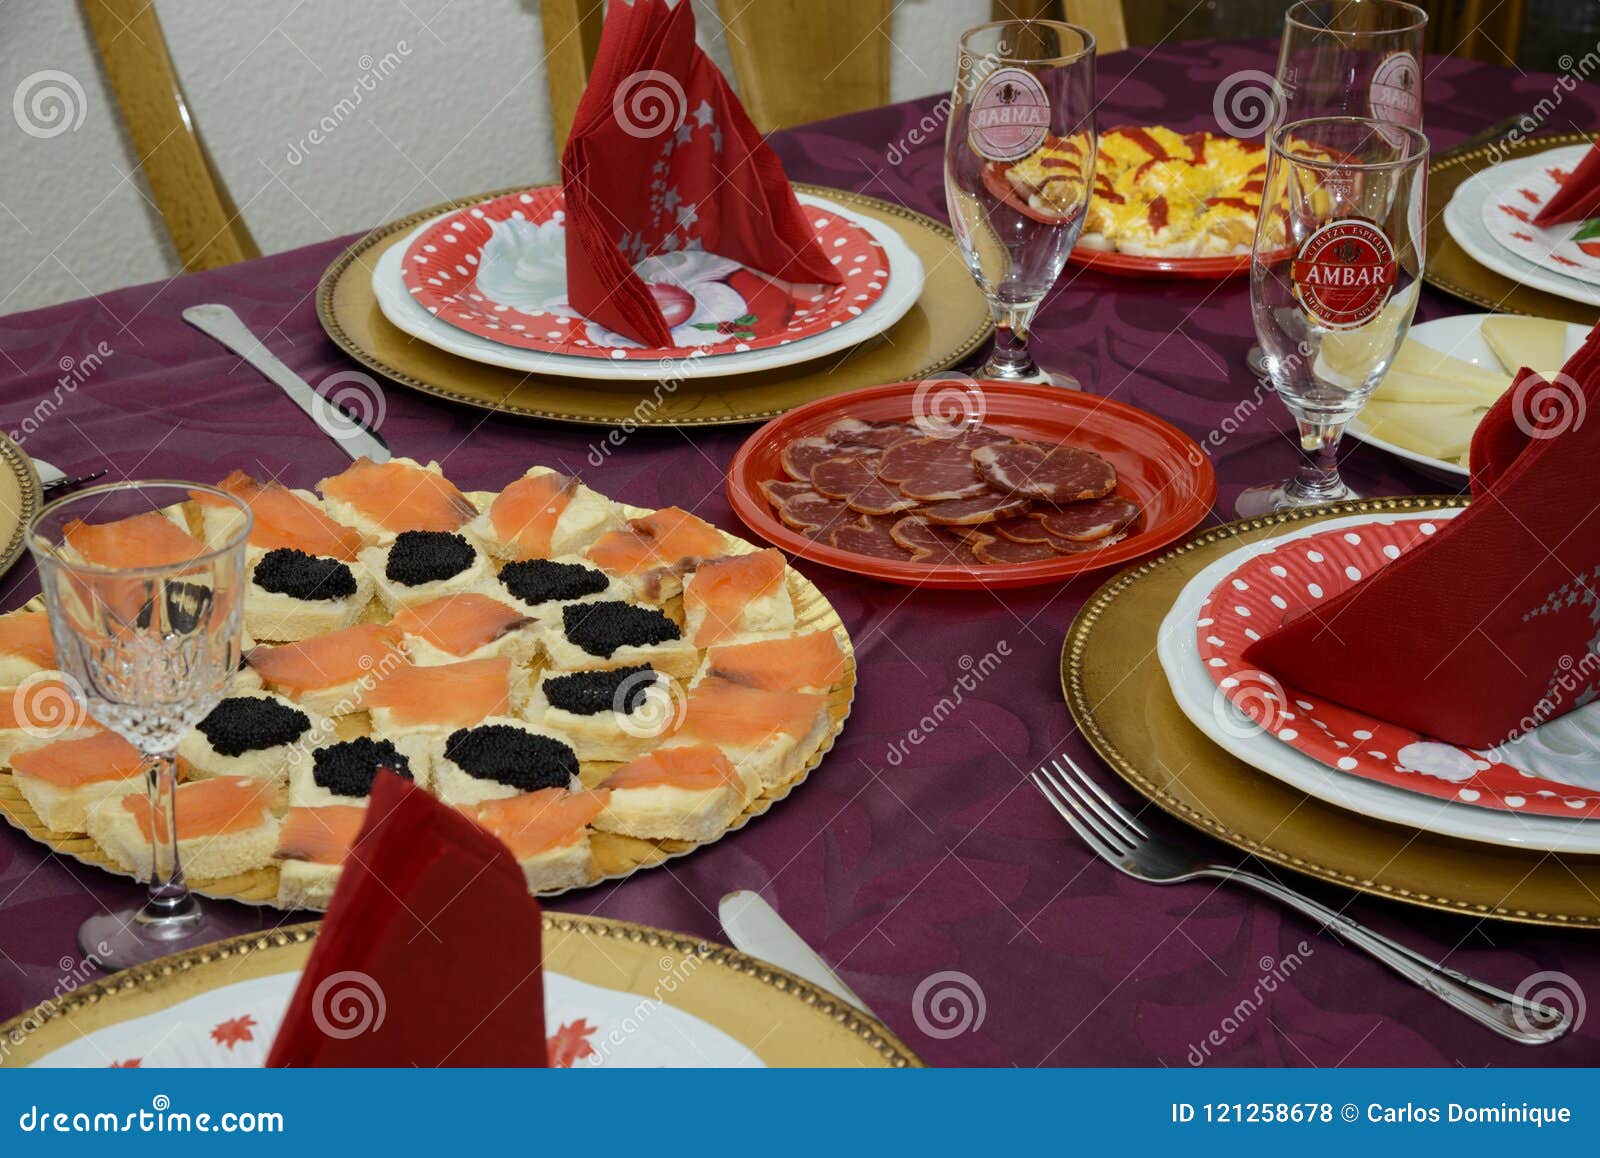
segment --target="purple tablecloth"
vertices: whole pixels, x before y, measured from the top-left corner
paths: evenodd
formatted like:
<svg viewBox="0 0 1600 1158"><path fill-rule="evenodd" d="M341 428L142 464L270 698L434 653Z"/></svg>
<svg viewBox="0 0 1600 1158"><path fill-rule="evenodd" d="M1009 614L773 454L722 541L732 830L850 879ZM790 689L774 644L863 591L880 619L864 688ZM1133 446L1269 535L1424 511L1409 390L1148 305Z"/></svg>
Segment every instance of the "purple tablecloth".
<svg viewBox="0 0 1600 1158"><path fill-rule="evenodd" d="M1600 1060L1600 1017L1554 1048L1532 1051L1506 1044L1277 905L1212 885L1157 889L1126 880L1092 859L1024 777L1061 748L1096 767L1061 700L1057 673L1061 636L1100 576L998 596L907 591L801 565L835 604L853 635L862 676L853 717L829 759L789 801L733 837L664 868L557 901L553 908L645 922L719 940L716 900L732 888L760 889L888 1023L932 1064L1230 1064L1592 1064ZM311 383L350 365L320 331L312 302L315 282L345 242L331 241L237 266L0 319L0 426L27 430L26 448L72 473L108 466L114 476L216 479L237 466L308 487L348 461L276 389L179 319L182 307L215 299L229 304ZM1234 431L1213 442L1224 516L1241 486L1286 474L1297 455L1276 400L1250 410L1235 430L1235 409L1253 390L1243 359L1251 338L1246 284L1121 280L1070 269L1040 314L1034 339L1040 359L1072 370L1089 390L1152 410L1203 440L1210 431ZM491 416L390 387L382 431L398 453L439 461L462 488L496 489L535 461L582 472L590 484L632 504L689 506L726 528L739 529L723 497L723 471L747 430L635 433L597 468L586 460L602 433ZM73 960L75 928L87 914L138 899L136 885L57 857L0 825L0 1018L46 998ZM775 142L792 176L896 200L943 219L941 125L931 100L884 108L779 135ZM1449 917L1297 881L1366 922L1507 989L1540 970L1558 971L1600 994L1600 938ZM1230 74L1274 65L1269 45L1187 44L1111 55L1101 62L1102 124L1162 122L1178 129L1214 128L1213 93ZM1600 118L1600 94L1590 85L1564 95L1552 78L1442 59L1427 76L1427 127L1438 148L1556 93L1551 129L1592 128ZM1438 486L1375 450L1352 448L1344 469L1363 494L1430 492ZM305 917L213 901L225 934ZM920 745L907 742L909 731L958 694L964 701ZM37 590L27 564L6 580L6 608ZM1462 303L1428 292L1418 319L1463 311ZM1261 978L1294 953L1293 975L1262 997ZM951 984L972 995L965 1030L956 1003L936 999ZM956 690L962 676L993 668L972 693Z"/></svg>

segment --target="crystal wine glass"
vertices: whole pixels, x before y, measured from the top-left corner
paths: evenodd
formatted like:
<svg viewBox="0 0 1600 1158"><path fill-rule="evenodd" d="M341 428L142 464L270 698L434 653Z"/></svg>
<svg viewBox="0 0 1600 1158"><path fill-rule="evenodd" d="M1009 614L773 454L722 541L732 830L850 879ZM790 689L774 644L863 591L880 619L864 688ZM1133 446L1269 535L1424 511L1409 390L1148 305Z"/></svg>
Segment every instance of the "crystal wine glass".
<svg viewBox="0 0 1600 1158"><path fill-rule="evenodd" d="M1424 38L1428 15L1421 7L1398 0L1300 0L1285 13L1272 101L1264 105L1268 113L1254 123L1268 131L1290 121L1327 116L1362 116L1419 129L1423 127ZM1247 360L1253 373L1265 377L1260 346L1252 346Z"/></svg>
<svg viewBox="0 0 1600 1158"><path fill-rule="evenodd" d="M1287 482L1245 490L1235 506L1240 517L1354 497L1338 476L1337 447L1346 425L1359 412L1387 370L1409 330L1421 282L1426 246L1426 177L1429 146L1421 130L1363 117L1329 117L1290 122L1272 132L1261 212L1252 251L1251 302L1255 328L1271 383L1293 416L1306 460Z"/></svg>
<svg viewBox="0 0 1600 1158"><path fill-rule="evenodd" d="M1072 376L1040 370L1028 352L1027 341L1034 314L1058 277L1082 229L1092 188L1097 139L1094 116L1095 40L1085 29L1057 21L1000 21L968 30L961 39L945 147L945 189L950 218L969 269L989 301L996 328L995 349L978 376L1078 387Z"/></svg>
<svg viewBox="0 0 1600 1158"><path fill-rule="evenodd" d="M248 507L223 491L197 484L159 481L120 483L92 488L47 505L29 527L28 544L36 560L59 665L66 683L96 722L131 742L145 756L153 869L144 906L88 918L79 930L80 949L107 970L122 969L211 938L200 904L188 891L179 859L175 794L175 752L180 738L221 700L238 664L247 539L252 520ZM211 547L181 529L183 505L199 494L226 510L236 511L226 542Z"/></svg>

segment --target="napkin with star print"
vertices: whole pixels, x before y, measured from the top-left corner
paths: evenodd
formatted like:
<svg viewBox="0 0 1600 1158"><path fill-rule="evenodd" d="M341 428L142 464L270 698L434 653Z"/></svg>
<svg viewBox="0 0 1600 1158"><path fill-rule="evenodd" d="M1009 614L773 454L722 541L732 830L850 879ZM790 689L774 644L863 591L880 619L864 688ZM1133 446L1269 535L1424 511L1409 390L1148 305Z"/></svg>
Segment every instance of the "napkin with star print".
<svg viewBox="0 0 1600 1158"><path fill-rule="evenodd" d="M719 70L696 45L692 6L685 0L670 7L666 0L613 1L608 10L595 65L577 111L562 161L568 301L586 317L649 347L671 347L670 329L652 290L633 270L641 259L687 248L703 249L790 284L841 284L842 277L823 252L778 159L761 137Z"/></svg>

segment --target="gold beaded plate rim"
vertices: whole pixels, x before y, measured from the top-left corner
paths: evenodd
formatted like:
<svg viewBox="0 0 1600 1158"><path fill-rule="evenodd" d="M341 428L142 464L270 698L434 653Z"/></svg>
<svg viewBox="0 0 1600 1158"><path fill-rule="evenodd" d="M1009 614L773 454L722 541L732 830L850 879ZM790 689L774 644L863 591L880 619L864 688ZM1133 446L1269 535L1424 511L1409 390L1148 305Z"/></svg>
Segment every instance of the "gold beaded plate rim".
<svg viewBox="0 0 1600 1158"><path fill-rule="evenodd" d="M547 912L543 916L546 960L556 971L605 988L639 992L675 1006L686 1003L691 986L710 984L716 991L689 1012L727 1032L766 1060L761 1047L782 1030L794 1036L771 1063L843 1066L922 1067L922 1060L881 1021L803 979L734 949L658 928L615 919ZM0 1042L7 1045L0 1066L24 1066L81 1036L240 981L247 961L250 976L264 976L300 968L320 928L318 921L236 936L168 956L78 987L0 1024ZM648 988L631 989L623 981L628 955L646 957L653 968L682 977L671 991ZM711 967L709 974L681 968L689 959ZM805 1019L797 1036L792 1022L797 1013Z"/></svg>
<svg viewBox="0 0 1600 1158"><path fill-rule="evenodd" d="M799 773L787 783L759 795L714 838L696 842L637 838L591 831L591 840L597 842L606 859L622 859L631 851L638 855L616 871L603 871L583 884L537 893L545 899L623 879L690 854L740 830L790 796L824 760L836 742L852 710L857 681L857 667L852 638L835 608L813 583L789 564L785 575L796 615L795 632L830 631L845 656L845 676L826 693L829 728ZM28 836L58 854L118 876L132 878L132 874L115 864L86 834L60 833L46 827L20 792L10 771L0 772L0 816ZM225 878L188 878L189 887L197 895L286 911L319 911L313 908L288 910L278 902L278 869L276 864ZM650 509L620 504L630 519L648 514ZM724 531L726 537L756 550L749 541Z"/></svg>
<svg viewBox="0 0 1600 1158"><path fill-rule="evenodd" d="M1239 544L1270 537L1285 527L1352 515L1426 511L1467 506L1462 496L1421 496L1351 501L1223 524L1198 533L1181 546L1110 578L1083 606L1065 636L1061 657L1061 687L1072 716L1088 743L1110 768L1140 794L1182 822L1257 858L1336 885L1430 909L1537 925L1588 928L1600 927L1600 858L1569 856L1478 844L1376 820L1300 793L1223 751L1190 724L1177 705L1154 653L1160 615L1134 620L1125 608L1140 596L1168 606L1195 571ZM1126 750L1157 742L1140 738L1158 730L1171 737L1169 756L1187 760L1179 771L1150 772ZM1093 658L1112 632L1122 632L1117 684L1096 701L1094 685L1111 677L1092 672ZM1496 873L1514 882L1519 896L1554 900L1552 904L1506 904L1512 894L1490 880ZM1361 864L1356 858L1361 847L1393 847L1392 855ZM1232 817L1208 816L1196 803ZM1279 832L1292 821L1299 832Z"/></svg>
<svg viewBox="0 0 1600 1158"><path fill-rule="evenodd" d="M14 479L16 489L15 508L0 500L0 533L5 535L4 547L0 549L0 574L6 573L24 553L27 527L43 506L43 486L32 462L18 444L4 434L0 434L0 456L6 472ZM4 490L11 490L8 479Z"/></svg>
<svg viewBox="0 0 1600 1158"><path fill-rule="evenodd" d="M708 406L722 405L711 400L728 398L723 409L697 414L665 414L659 406L634 405L624 414L519 404L510 400L510 390L540 381L538 376L490 366L438 350L464 375L487 373L517 382L493 400L419 378L401 359L368 347L347 327L338 295L347 275L369 280L371 272L363 257L426 220L528 188L515 186L437 204L369 231L340 254L320 277L315 297L318 320L329 338L348 356L373 371L409 389L479 409L583 426L679 427L745 425L769 420L800 404L842 391L827 385L833 368L850 350L773 371L685 382L682 395L703 398ZM919 360L901 359L874 372L871 382L923 379L956 365L974 353L993 332L993 321L963 262L955 262L963 281L960 293L978 295L969 301L976 323L947 338ZM795 181L793 189L890 219L897 227L913 229L940 246L955 251L956 237L946 225L903 205L851 191ZM778 390L770 376L790 372L817 380L817 387L781 406L767 397ZM629 399L648 396L650 383L593 383L593 390ZM923 256L927 277L914 313L935 289L935 271ZM359 285L353 291L364 304L372 291ZM565 389L582 379L564 379ZM871 345L877 338L865 338L860 346ZM886 339L895 326L876 337ZM618 386L632 393L617 394ZM418 341L403 334L407 343Z"/></svg>

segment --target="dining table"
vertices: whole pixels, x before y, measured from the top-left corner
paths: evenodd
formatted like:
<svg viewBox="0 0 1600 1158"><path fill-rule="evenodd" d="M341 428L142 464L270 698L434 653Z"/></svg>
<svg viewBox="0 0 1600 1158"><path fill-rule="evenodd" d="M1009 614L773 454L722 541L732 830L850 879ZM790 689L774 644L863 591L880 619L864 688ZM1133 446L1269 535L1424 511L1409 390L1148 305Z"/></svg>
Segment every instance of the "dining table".
<svg viewBox="0 0 1600 1158"><path fill-rule="evenodd" d="M626 919L721 943L717 900L734 889L758 890L913 1051L934 1066L1491 1066L1600 1064L1600 1013L1558 1043L1534 1049L1505 1042L1279 904L1213 882L1158 888L1119 875L1077 839L1028 778L1041 763L1064 751L1134 810L1165 820L1103 766L1077 732L1061 690L1061 642L1075 614L1109 572L1024 589L955 591L889 585L796 560L837 609L853 640L860 676L852 714L825 762L782 803L729 837L646 872L548 900L548 909ZM112 478L218 479L237 468L307 488L347 466L349 457L258 372L181 320L188 305L229 304L278 356L313 385L356 368L323 332L314 305L318 277L354 238L340 237L246 262L0 318L0 427L70 475L106 468ZM1285 409L1246 367L1253 336L1247 276L1211 281L1116 276L1069 264L1036 316L1030 345L1041 364L1070 371L1088 392L1145 409L1189 433L1213 459L1220 489L1206 525L1227 521L1241 488L1287 475L1299 454ZM725 470L752 426L628 430L553 424L469 408L378 381L380 431L396 454L437 461L462 490L496 490L537 462L576 474L601 492L639 506L680 505L735 533L742 530L725 497ZM142 886L69 859L0 824L0 1020L81 982L75 931L86 916L137 901ZM943 219L944 102L932 96L775 133L770 139L792 179L863 192ZM1600 998L1600 932L1511 924L1413 907L1270 870L1290 884L1463 972L1508 989L1546 972ZM1134 48L1098 59L1098 122L1217 130L1216 93L1240 72L1273 73L1276 45L1267 41L1203 41ZM1426 128L1435 152L1544 101L1548 132L1600 126L1600 88L1442 55L1426 59ZM1440 493L1443 484L1379 450L1347 440L1342 472L1362 496ZM316 915L210 900L220 936L313 919ZM39 588L26 558L3 581L3 608L18 606ZM1426 287L1416 310L1420 321L1478 309ZM1262 999L1261 978L1293 958L1296 967ZM932 82L951 61L924 62Z"/></svg>

